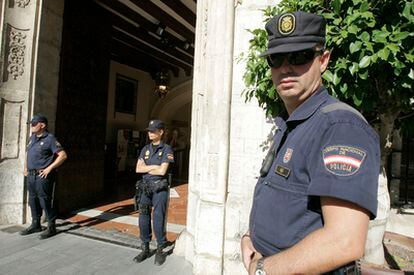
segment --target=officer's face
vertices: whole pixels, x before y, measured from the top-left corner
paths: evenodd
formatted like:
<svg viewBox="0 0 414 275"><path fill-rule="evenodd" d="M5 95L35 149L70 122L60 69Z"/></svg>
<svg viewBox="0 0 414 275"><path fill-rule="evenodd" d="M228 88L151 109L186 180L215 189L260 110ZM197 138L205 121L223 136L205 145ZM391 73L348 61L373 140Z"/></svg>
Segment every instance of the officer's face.
<svg viewBox="0 0 414 275"><path fill-rule="evenodd" d="M317 56L308 63L301 65L292 65L285 59L280 67L276 68L271 68L273 82L280 97L283 100L289 114L293 112L296 108L314 93L322 84L321 75L325 70L328 64L330 53L326 51L319 56Z"/></svg>
<svg viewBox="0 0 414 275"><path fill-rule="evenodd" d="M149 129L148 134L148 136L151 141L157 141L161 140L162 134L163 134L163 130L157 129L158 130L150 131Z"/></svg>
<svg viewBox="0 0 414 275"><path fill-rule="evenodd" d="M39 134L43 132L46 127L46 124L41 122L37 122L35 123L31 123L31 130L33 134Z"/></svg>

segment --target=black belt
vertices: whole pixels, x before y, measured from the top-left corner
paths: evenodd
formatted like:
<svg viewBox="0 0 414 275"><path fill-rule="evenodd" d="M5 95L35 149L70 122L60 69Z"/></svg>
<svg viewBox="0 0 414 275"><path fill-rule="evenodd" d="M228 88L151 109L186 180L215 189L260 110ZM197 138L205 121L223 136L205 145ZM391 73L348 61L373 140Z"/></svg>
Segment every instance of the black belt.
<svg viewBox="0 0 414 275"><path fill-rule="evenodd" d="M29 171L28 169L28 175L34 176L39 174L40 173L39 170L34 169L30 169Z"/></svg>
<svg viewBox="0 0 414 275"><path fill-rule="evenodd" d="M360 273L359 262L357 261L356 263L354 262L350 264L337 269L331 272L330 272L326 274L335 275L359 275Z"/></svg>

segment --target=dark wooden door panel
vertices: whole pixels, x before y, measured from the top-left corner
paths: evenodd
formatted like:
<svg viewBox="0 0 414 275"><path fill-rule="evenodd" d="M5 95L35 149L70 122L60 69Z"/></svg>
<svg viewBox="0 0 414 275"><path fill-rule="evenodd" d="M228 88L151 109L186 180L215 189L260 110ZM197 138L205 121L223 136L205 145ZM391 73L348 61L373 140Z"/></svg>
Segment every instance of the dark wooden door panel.
<svg viewBox="0 0 414 275"><path fill-rule="evenodd" d="M103 197L104 193L104 153L107 101L107 87L109 72L109 61L111 26L106 12L91 0L66 0L65 4L61 58L60 78L56 120L56 135L61 142L68 154L68 161L59 169L56 193L58 201L60 212L66 212L83 207L94 202Z"/></svg>

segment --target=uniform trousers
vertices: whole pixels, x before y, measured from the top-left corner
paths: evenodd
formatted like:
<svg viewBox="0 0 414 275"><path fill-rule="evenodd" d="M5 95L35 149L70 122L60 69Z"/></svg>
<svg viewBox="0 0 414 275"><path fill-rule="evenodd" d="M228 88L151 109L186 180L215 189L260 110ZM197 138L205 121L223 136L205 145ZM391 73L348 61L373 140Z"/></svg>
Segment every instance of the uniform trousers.
<svg viewBox="0 0 414 275"><path fill-rule="evenodd" d="M151 206L153 206L153 227L158 246L160 246L166 243L167 239L166 238L165 221L166 217L168 194L168 190L163 190L158 192L154 192L148 195L142 192L140 203L140 210L144 206L146 206L148 210L147 212L141 211L139 216L139 220L140 238L143 243L149 243L152 237L151 220Z"/></svg>
<svg viewBox="0 0 414 275"><path fill-rule="evenodd" d="M54 222L57 217L57 211L52 202L54 194L53 195L54 190L55 178L55 173L51 173L45 178L41 178L38 173L29 172L29 174L27 177L27 181L29 196L29 204L31 211L32 219L40 220L42 213L42 209L44 210L48 222Z"/></svg>

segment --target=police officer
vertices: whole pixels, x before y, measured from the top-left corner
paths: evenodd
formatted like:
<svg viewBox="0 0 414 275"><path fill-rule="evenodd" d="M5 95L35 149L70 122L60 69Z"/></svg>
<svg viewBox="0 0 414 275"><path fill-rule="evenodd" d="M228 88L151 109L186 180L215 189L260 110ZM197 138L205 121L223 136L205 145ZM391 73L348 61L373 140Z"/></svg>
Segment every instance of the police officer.
<svg viewBox="0 0 414 275"><path fill-rule="evenodd" d="M32 221L31 225L20 233L22 236L42 231L40 220L42 213L42 209L44 210L48 221L47 230L40 235L40 239L48 238L56 234L55 221L57 216L57 212L53 204L55 177L55 169L63 163L67 159L67 155L61 145L53 135L49 133L47 129L48 121L44 115L38 114L33 116L30 122L32 135L27 146L26 159L25 163L24 174L27 178L27 183L29 195L29 205L31 209Z"/></svg>
<svg viewBox="0 0 414 275"><path fill-rule="evenodd" d="M380 159L379 138L375 132L355 109L330 96L322 84L321 75L327 67L331 52L325 50L325 19L319 16L299 11L277 15L266 24L268 36L268 49L261 55L266 58L270 68L273 82L280 97L283 100L286 112L276 118L275 123L277 128L271 149L265 160L255 189L250 217L249 230L242 238L241 243L243 262L250 274L315 274L331 272L331 274L353 274L357 273L354 261L363 255L369 220L375 217L377 206L377 186L380 169Z"/></svg>
<svg viewBox="0 0 414 275"><path fill-rule="evenodd" d="M139 222L140 236L142 243L142 252L135 257L133 261L141 262L150 256L149 243L152 237L151 222L151 209L153 206L153 226L157 242L157 249L154 264L161 265L165 262L166 254L163 250L169 244L167 241L165 227L168 196L168 185L155 188L158 182L167 182L167 173L169 164L174 162L173 152L171 147L162 141L162 135L164 134L165 126L163 122L159 120L150 120L147 130L149 138L151 142L142 149L137 162L136 173L143 173L142 179L146 186L139 203Z"/></svg>

